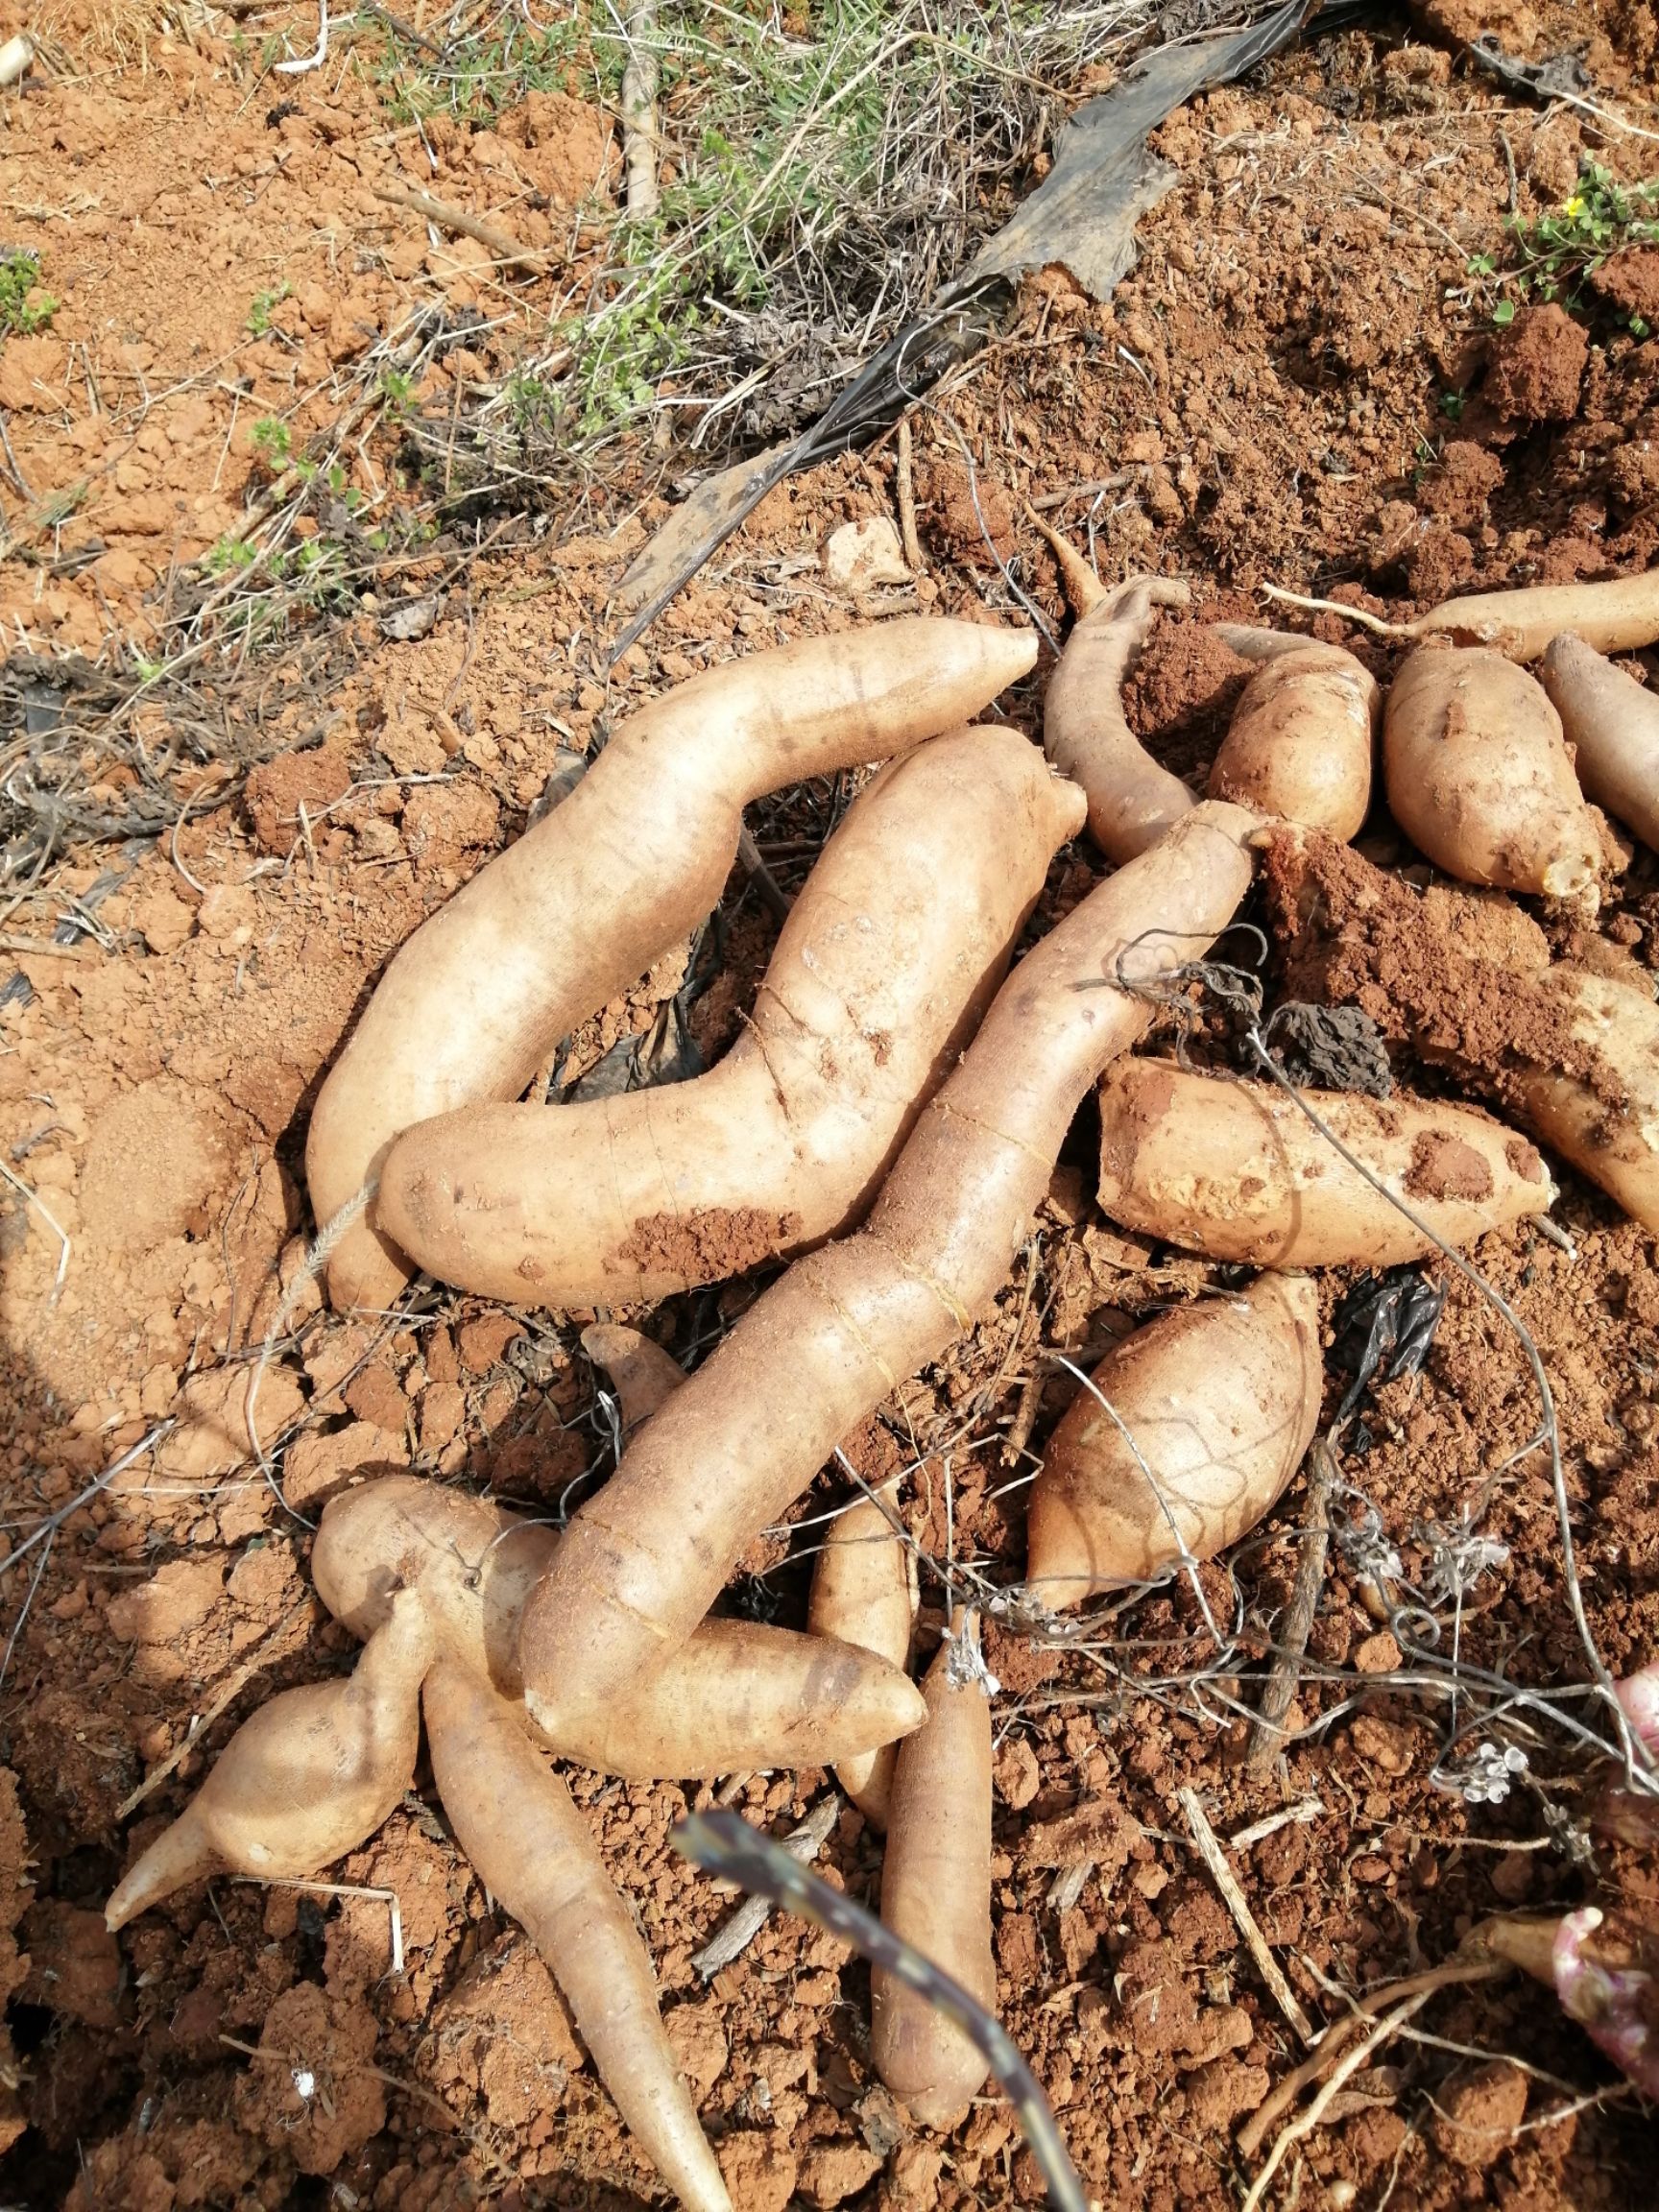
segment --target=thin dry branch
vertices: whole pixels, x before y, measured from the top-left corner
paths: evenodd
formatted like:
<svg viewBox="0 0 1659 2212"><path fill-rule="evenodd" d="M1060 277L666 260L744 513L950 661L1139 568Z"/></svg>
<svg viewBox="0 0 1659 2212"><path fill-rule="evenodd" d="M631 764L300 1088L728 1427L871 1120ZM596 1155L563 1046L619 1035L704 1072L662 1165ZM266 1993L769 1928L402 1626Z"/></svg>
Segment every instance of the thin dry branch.
<svg viewBox="0 0 1659 2212"><path fill-rule="evenodd" d="M468 238L485 247L503 266L529 275L542 274L557 257L530 248L499 226L406 185L375 185L373 194L380 202L411 211L445 229Z"/></svg>

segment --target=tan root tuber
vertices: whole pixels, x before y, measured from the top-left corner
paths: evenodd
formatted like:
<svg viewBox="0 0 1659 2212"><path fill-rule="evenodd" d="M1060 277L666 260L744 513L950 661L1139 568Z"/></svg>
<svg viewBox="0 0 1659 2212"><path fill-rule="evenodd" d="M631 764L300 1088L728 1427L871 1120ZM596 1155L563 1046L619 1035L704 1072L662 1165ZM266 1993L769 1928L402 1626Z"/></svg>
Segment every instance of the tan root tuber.
<svg viewBox="0 0 1659 2212"><path fill-rule="evenodd" d="M395 1137L415 1123L471 1105L518 1097L558 1042L714 908L735 854L744 805L780 785L887 757L969 719L1034 662L1032 636L966 622L913 616L761 653L691 679L628 720L567 798L470 879L395 956L320 1093L310 1122L305 1174L320 1225L363 1200ZM328 1262L328 1291L335 1306L383 1306L413 1271L371 1212L345 1228Z"/></svg>
<svg viewBox="0 0 1659 2212"><path fill-rule="evenodd" d="M350 1677L280 1693L252 1716L231 1739L185 1812L152 1843L115 1889L106 1909L107 1925L115 1931L185 1884L223 1870L274 1879L305 1879L359 1845L379 1828L412 1784L419 1745L419 1688L435 1647L421 1599L408 1591L390 1599Z"/></svg>
<svg viewBox="0 0 1659 2212"><path fill-rule="evenodd" d="M1467 882L1575 900L1594 911L1601 850L1596 825L1583 800L1563 739L1560 718L1537 681L1498 652L1431 648L1413 652L1397 675L1385 704L1383 757L1389 806L1400 827L1433 863Z"/></svg>
<svg viewBox="0 0 1659 2212"><path fill-rule="evenodd" d="M650 1956L568 1790L529 1739L515 1709L455 1660L444 1657L431 1669L422 1695L435 1781L459 1843L483 1887L525 1928L567 2000L583 2041L627 2126L688 2212L731 2212L730 2199L661 2023Z"/></svg>
<svg viewBox="0 0 1659 2212"><path fill-rule="evenodd" d="M941 737L889 766L860 797L825 849L787 919L747 1028L717 1067L696 1080L566 1107L482 1104L420 1124L394 1142L382 1169L377 1219L403 1251L439 1279L475 1293L560 1308L653 1302L814 1244L861 1216L921 1107L959 1056L998 983L1056 849L1082 827L1083 800L1017 731L982 727Z"/></svg>
<svg viewBox="0 0 1659 2212"><path fill-rule="evenodd" d="M1057 1428L1030 1494L1027 1583L1038 1601L1057 1610L1103 1590L1149 1580L1180 1558L1208 1559L1234 1544L1270 1509L1297 1470L1319 1420L1322 1380L1316 1286L1307 1276L1265 1274L1242 1292L1200 1300L1161 1315L1108 1353Z"/></svg>
<svg viewBox="0 0 1659 2212"><path fill-rule="evenodd" d="M629 1780L680 1779L740 1770L831 1765L877 1751L922 1722L923 1701L900 1667L852 1644L738 1620L706 1622L666 1670L549 1745L563 1755ZM516 1647L523 1603L558 1551L558 1531L518 1518L494 1503L419 1478L397 1475L342 1493L326 1504L312 1553L313 1580L323 1601L355 1635L373 1638L401 1586L419 1592L439 1650L462 1663L517 1706L523 1698Z"/></svg>
<svg viewBox="0 0 1659 2212"><path fill-rule="evenodd" d="M1108 591L1075 625L1050 680L1045 703L1044 746L1054 766L1080 785L1087 799L1089 833L1107 857L1119 865L1149 850L1169 827L1192 809L1194 798L1184 782L1153 761L1129 728L1119 693L1147 638L1156 608L1187 605L1190 595L1185 584L1138 576Z"/></svg>
<svg viewBox="0 0 1659 2212"><path fill-rule="evenodd" d="M992 1727L986 1678L977 1648L976 1622L970 1614L941 1647L926 1677L927 1722L901 1748L892 1788L881 1884L881 1918L889 1928L938 1965L988 2008L995 2010L997 1988L991 1938ZM961 2118L988 2073L983 2056L926 1999L879 1966L872 1967L871 2054L881 2080L922 2125L947 2129Z"/></svg>
<svg viewBox="0 0 1659 2212"><path fill-rule="evenodd" d="M1659 849L1659 696L1594 651L1580 637L1569 634L1554 637L1544 657L1539 677L1560 717L1580 785L1588 798L1625 825L1651 849Z"/></svg>
<svg viewBox="0 0 1659 2212"><path fill-rule="evenodd" d="M1349 1165L1291 1099L1277 1088L1184 1070L1171 1062L1136 1059L1113 1067L1100 1087L1101 1150L1100 1205L1112 1221L1214 1259L1272 1267L1390 1265L1420 1258L1435 1247L1392 1202ZM1527 1142L1478 1111L1395 1095L1385 1101L1349 1093L1307 1092L1306 1101L1353 1155L1453 1248L1462 1247L1490 1230L1547 1211L1557 1193L1542 1161Z"/></svg>
<svg viewBox="0 0 1659 2212"><path fill-rule="evenodd" d="M915 1552L880 1498L859 1498L831 1521L814 1567L808 1609L808 1629L816 1636L833 1638L878 1654L899 1670L907 1668L918 1600ZM897 1750L896 1743L837 1765L836 1773L843 1790L875 1827L884 1827Z"/></svg>
<svg viewBox="0 0 1659 2212"><path fill-rule="evenodd" d="M1375 739L1381 713L1381 691L1359 661L1338 648L1298 638L1292 651L1266 654L1241 694L1210 775L1210 795L1326 830L1343 842L1355 837L1369 809ZM1230 643L1240 632L1232 625L1224 633Z"/></svg>
<svg viewBox="0 0 1659 2212"><path fill-rule="evenodd" d="M798 1262L752 1306L706 1363L652 1420L608 1484L571 1518L547 1574L525 1608L519 1651L530 1709L554 1743L565 1743L686 1644L748 1542L807 1485L835 1445L895 1387L971 1326L1007 1278L1077 1105L1101 1068L1145 1031L1156 1007L1144 991L1201 950L1231 917L1250 879L1255 816L1207 802L1153 850L1101 884L1013 971L962 1061L920 1118L861 1231Z"/></svg>

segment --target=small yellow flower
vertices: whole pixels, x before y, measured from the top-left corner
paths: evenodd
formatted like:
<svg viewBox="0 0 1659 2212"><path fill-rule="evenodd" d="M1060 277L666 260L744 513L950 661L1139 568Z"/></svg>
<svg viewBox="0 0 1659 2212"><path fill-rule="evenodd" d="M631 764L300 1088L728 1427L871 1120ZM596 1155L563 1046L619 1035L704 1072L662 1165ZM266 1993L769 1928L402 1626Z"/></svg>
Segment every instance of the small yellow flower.
<svg viewBox="0 0 1659 2212"><path fill-rule="evenodd" d="M1565 204L1563 213L1570 218L1577 218L1586 211L1586 204L1582 196L1575 193Z"/></svg>

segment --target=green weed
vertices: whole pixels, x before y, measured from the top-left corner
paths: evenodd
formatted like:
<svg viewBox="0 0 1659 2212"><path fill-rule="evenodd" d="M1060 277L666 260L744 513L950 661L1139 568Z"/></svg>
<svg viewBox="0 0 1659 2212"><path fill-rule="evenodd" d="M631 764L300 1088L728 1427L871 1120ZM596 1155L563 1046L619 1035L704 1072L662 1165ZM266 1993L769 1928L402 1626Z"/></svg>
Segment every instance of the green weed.
<svg viewBox="0 0 1659 2212"><path fill-rule="evenodd" d="M55 299L37 289L41 271L40 256L22 249L0 252L0 334L35 335L49 328L60 304Z"/></svg>
<svg viewBox="0 0 1659 2212"><path fill-rule="evenodd" d="M1470 258L1467 273L1501 292L1490 311L1495 327L1512 324L1519 305L1527 301L1558 302L1575 314L1587 310L1586 281L1616 253L1628 247L1659 245L1659 180L1633 185L1621 184L1604 166L1589 158L1582 163L1575 191L1563 204L1525 226L1511 221L1514 265L1500 271L1496 257L1486 252ZM1646 338L1648 326L1638 314L1623 318L1633 335Z"/></svg>
<svg viewBox="0 0 1659 2212"><path fill-rule="evenodd" d="M286 468L292 456L292 435L287 425L279 418L266 417L258 420L252 425L250 436L256 454L263 465L275 475Z"/></svg>
<svg viewBox="0 0 1659 2212"><path fill-rule="evenodd" d="M271 330L273 310L291 296L292 286L285 280L276 288L258 293L252 303L246 325L250 334L256 338L266 336Z"/></svg>

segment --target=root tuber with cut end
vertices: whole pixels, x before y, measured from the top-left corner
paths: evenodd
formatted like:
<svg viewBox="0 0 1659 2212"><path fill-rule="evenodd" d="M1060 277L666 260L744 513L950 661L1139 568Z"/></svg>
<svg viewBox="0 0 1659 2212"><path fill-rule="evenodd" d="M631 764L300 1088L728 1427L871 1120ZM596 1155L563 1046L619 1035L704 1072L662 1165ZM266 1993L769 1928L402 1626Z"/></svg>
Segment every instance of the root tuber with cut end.
<svg viewBox="0 0 1659 2212"><path fill-rule="evenodd" d="M1551 1920L1503 1915L1479 1923L1463 1946L1507 1960L1554 1990L1563 2009L1649 2099L1659 2098L1659 1940L1650 1925L1633 1911L1586 1907Z"/></svg>
<svg viewBox="0 0 1659 2212"><path fill-rule="evenodd" d="M1028 1521L1028 1586L1039 1602L1056 1610L1081 1601L1095 1592L1150 1580L1178 1559L1208 1559L1234 1544L1271 1508L1294 1475L1318 1425L1322 1382L1316 1286L1307 1276L1265 1274L1242 1292L1198 1301L1161 1315L1110 1352L1056 1429L1032 1489Z"/></svg>
<svg viewBox="0 0 1659 2212"><path fill-rule="evenodd" d="M881 1884L880 1911L883 1924L938 1965L988 2009L995 2011L997 1988L991 1932L992 1726L986 1675L978 1655L976 1623L969 1614L942 1646L925 1679L927 1721L901 1749L893 1782ZM925 1997L878 1964L872 1968L871 2055L881 2080L922 2125L947 2129L960 2119L989 2071L982 2054Z"/></svg>
<svg viewBox="0 0 1659 2212"><path fill-rule="evenodd" d="M1435 1246L1343 1159L1290 1097L1276 1088L1185 1070L1169 1061L1135 1060L1113 1067L1100 1087L1101 1148L1100 1204L1110 1220L1213 1259L1268 1267L1390 1265L1421 1258ZM1395 1094L1385 1101L1351 1093L1306 1092L1305 1100L1351 1153L1455 1249L1489 1231L1547 1211L1557 1193L1543 1162L1526 1140L1478 1111Z"/></svg>
<svg viewBox="0 0 1659 2212"><path fill-rule="evenodd" d="M444 1657L429 1671L423 1697L434 1780L458 1841L483 1887L524 1927L561 1987L600 2078L633 2134L688 2212L732 2212L724 2182L661 2024L651 1961L626 1905L611 1880L589 1830L566 1787L529 1739L515 1709L455 1660Z"/></svg>
<svg viewBox="0 0 1659 2212"><path fill-rule="evenodd" d="M1537 681L1496 651L1423 648L1409 656L1389 690L1384 715L1383 758L1389 806L1399 826L1435 865L1467 882L1574 900L1595 911L1601 849L1594 820L1585 805L1564 743L1560 718Z"/></svg>
<svg viewBox="0 0 1659 2212"><path fill-rule="evenodd" d="M899 1666L852 1644L738 1620L707 1621L666 1670L549 1745L560 1754L629 1780L684 1779L734 1771L829 1765L873 1754L918 1725L925 1715L920 1695ZM338 1495L325 1508L311 1559L315 1587L331 1613L360 1637L373 1638L401 1586L419 1592L439 1650L459 1661L517 1706L523 1700L516 1646L524 1600L557 1553L558 1530L523 1521L500 1506L420 1478L398 1475Z"/></svg>
<svg viewBox="0 0 1659 2212"><path fill-rule="evenodd" d="M1569 634L1554 637L1544 657L1539 677L1562 722L1579 784L1588 798L1635 832L1651 849L1659 850L1659 697L1595 651L1580 636Z"/></svg>
<svg viewBox="0 0 1659 2212"><path fill-rule="evenodd" d="M1143 1033L1157 1011L1153 988L1225 927L1249 883L1258 817L1213 802L1194 809L1160 845L1100 885L1013 971L958 1068L924 1112L861 1231L800 1261L769 1287L637 1439L610 1481L572 1517L546 1575L525 1607L519 1650L530 1709L552 1741L563 1743L686 1645L749 1541L806 1487L838 1441L905 1379L965 1332L1000 1288L1046 1190L1059 1147L1077 1106L1103 1066Z"/></svg>
<svg viewBox="0 0 1659 2212"><path fill-rule="evenodd" d="M832 1520L814 1567L807 1616L809 1631L873 1651L900 1670L907 1668L918 1600L915 1554L878 1498L860 1498ZM897 1745L890 1744L836 1766L837 1778L849 1797L876 1828L885 1827Z"/></svg>
<svg viewBox="0 0 1659 2212"><path fill-rule="evenodd" d="M628 720L566 799L485 867L405 944L390 964L316 1099L307 1142L305 1176L320 1225L364 1199L395 1137L416 1123L466 1106L518 1097L556 1043L713 909L735 854L744 805L780 785L885 757L969 719L1034 662L1032 635L936 617L904 617L858 632L801 641L723 666L685 683ZM328 1293L336 1307L385 1305L413 1273L409 1262L375 1221L373 1209L345 1228L328 1262Z"/></svg>
<svg viewBox="0 0 1659 2212"><path fill-rule="evenodd" d="M1355 657L1336 647L1295 639L1295 650L1264 657L1240 696L1210 777L1210 795L1313 827L1346 842L1359 832L1369 808L1376 734L1381 713L1381 692L1373 677Z"/></svg>
<svg viewBox="0 0 1659 2212"><path fill-rule="evenodd" d="M402 1250L437 1278L471 1292L559 1309L654 1302L820 1242L860 1217L925 1101L954 1064L993 995L1057 848L1082 828L1083 799L1017 731L986 726L941 737L889 766L859 798L825 849L788 917L746 1029L717 1067L696 1080L565 1107L502 1104L469 1107L404 1132L382 1167L377 1218Z"/></svg>
<svg viewBox="0 0 1659 2212"><path fill-rule="evenodd" d="M379 1828L412 1784L419 1745L419 1689L435 1648L432 1632L420 1598L406 1591L390 1599L350 1677L281 1693L258 1710L233 1736L183 1815L153 1842L112 1893L106 1910L107 1925L115 1931L184 1885L222 1870L273 1879L305 1879L361 1844Z"/></svg>
<svg viewBox="0 0 1659 2212"><path fill-rule="evenodd" d="M1154 762L1129 728L1119 693L1145 642L1156 608L1185 606L1190 596L1185 584L1138 576L1106 592L1093 609L1075 624L1048 685L1045 706L1044 746L1052 764L1081 786L1088 804L1088 826L1094 841L1111 861L1121 864L1146 852L1196 804L1185 782Z"/></svg>

